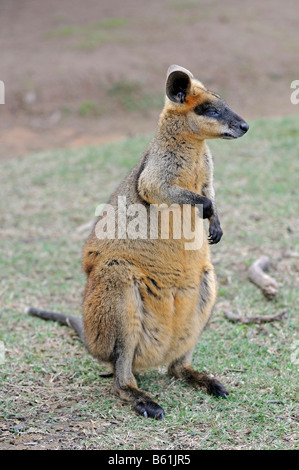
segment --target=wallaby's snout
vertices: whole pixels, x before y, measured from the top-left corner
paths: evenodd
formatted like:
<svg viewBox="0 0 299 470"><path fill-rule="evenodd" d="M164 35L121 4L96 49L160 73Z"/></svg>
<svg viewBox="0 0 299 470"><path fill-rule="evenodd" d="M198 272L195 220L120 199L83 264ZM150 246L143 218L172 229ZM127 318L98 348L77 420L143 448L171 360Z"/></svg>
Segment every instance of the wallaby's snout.
<svg viewBox="0 0 299 470"><path fill-rule="evenodd" d="M244 132L244 134L249 130L249 126L247 122L243 121L240 125L240 129Z"/></svg>
<svg viewBox="0 0 299 470"><path fill-rule="evenodd" d="M223 139L235 139L241 137L246 134L249 129L248 123L242 118L235 113L226 105L226 109L223 113L224 120L223 118L223 122L226 128L223 133L222 136Z"/></svg>

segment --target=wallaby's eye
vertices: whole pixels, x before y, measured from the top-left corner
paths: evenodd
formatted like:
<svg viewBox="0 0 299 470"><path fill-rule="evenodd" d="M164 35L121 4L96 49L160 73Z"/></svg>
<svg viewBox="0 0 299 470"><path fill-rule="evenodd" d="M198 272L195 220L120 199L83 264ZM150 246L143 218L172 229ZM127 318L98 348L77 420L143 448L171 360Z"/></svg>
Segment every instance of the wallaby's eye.
<svg viewBox="0 0 299 470"><path fill-rule="evenodd" d="M208 103L204 103L199 105L198 105L194 108L194 112L198 115L200 115L217 118L218 117L221 115L220 110L219 110L213 106L210 106L206 104Z"/></svg>
<svg viewBox="0 0 299 470"><path fill-rule="evenodd" d="M207 108L204 114L207 116L212 117L218 117L220 115L220 111L213 107L209 107L211 108Z"/></svg>

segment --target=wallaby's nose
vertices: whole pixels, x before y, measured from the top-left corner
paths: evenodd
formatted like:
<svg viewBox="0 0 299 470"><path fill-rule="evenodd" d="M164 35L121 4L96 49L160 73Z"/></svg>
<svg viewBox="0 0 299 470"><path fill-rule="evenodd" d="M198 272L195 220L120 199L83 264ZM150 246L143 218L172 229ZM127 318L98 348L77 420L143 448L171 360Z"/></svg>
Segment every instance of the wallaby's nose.
<svg viewBox="0 0 299 470"><path fill-rule="evenodd" d="M240 128L245 134L248 130L249 128L249 126L245 121L240 124Z"/></svg>

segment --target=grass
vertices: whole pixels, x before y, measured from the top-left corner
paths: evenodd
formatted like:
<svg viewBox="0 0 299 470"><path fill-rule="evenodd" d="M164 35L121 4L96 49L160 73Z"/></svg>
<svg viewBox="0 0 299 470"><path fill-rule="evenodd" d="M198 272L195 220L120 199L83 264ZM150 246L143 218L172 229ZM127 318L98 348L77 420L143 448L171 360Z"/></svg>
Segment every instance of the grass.
<svg viewBox="0 0 299 470"><path fill-rule="evenodd" d="M215 163L215 187L224 236L219 246L211 247L219 284L219 296L214 316L195 350L194 365L198 370L205 370L220 378L231 392L227 400L219 400L194 390L181 381L169 377L163 368L142 373L138 377L139 386L157 399L166 412L165 421L158 422L137 417L129 407L111 394L111 380L97 377L99 370L104 370L87 353L79 341L69 329L24 315L24 308L29 305L80 315L84 279L80 264L81 249L88 232L79 232L77 228L93 218L96 206L105 201L120 180L139 158L149 142L150 137L138 137L96 148L49 151L1 163L0 181L1 229L1 340L5 347L5 362L0 365L0 448L63 449L296 449L296 422L298 415L296 396L298 357L297 321L299 264L293 253L299 252L298 227L298 162L299 118L292 117L282 119L253 121L248 136L233 142L218 141L211 142ZM277 301L267 301L258 289L247 280L247 268L260 254L268 254L273 260L272 274L281 285ZM231 324L223 315L225 309L250 315L275 313L285 307L289 310L284 321L258 325Z"/></svg>
<svg viewBox="0 0 299 470"><path fill-rule="evenodd" d="M95 117L100 115L104 113L104 108L100 106L96 103L92 101L84 101L84 102L80 104L78 111L79 115L83 117Z"/></svg>

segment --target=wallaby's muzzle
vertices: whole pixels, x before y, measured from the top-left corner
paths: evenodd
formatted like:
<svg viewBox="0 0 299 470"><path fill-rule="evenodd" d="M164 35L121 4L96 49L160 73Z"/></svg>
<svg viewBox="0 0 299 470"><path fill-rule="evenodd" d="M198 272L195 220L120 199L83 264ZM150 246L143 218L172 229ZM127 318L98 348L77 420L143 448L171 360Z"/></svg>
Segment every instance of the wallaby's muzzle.
<svg viewBox="0 0 299 470"><path fill-rule="evenodd" d="M249 126L248 123L235 113L229 108L227 108L226 113L226 118L225 120L227 124L227 128L228 129L223 132L222 137L224 139L235 139L241 137L249 130Z"/></svg>

